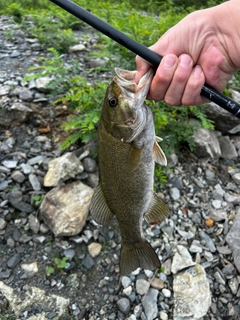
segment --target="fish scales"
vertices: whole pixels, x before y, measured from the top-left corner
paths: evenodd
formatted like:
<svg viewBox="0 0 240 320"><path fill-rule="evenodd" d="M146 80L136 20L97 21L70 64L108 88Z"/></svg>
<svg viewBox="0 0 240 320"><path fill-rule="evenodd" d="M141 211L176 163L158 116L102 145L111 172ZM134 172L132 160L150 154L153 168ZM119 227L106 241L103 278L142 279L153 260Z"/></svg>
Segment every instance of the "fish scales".
<svg viewBox="0 0 240 320"><path fill-rule="evenodd" d="M168 209L164 202L153 192L154 170L154 161L166 165L166 158L157 142L160 138L156 139L151 109L144 102L153 74L152 70L141 79L138 87L134 81L135 72L115 68L116 75L106 91L99 123L98 140L99 184L95 191L90 204L90 213L96 222L103 225L108 224L115 215L119 224L122 240L122 246L120 260L120 273L125 276L137 268L152 269L160 267L160 262L156 253L144 237L142 226L144 217L149 223L156 223L163 220L168 215Z"/></svg>

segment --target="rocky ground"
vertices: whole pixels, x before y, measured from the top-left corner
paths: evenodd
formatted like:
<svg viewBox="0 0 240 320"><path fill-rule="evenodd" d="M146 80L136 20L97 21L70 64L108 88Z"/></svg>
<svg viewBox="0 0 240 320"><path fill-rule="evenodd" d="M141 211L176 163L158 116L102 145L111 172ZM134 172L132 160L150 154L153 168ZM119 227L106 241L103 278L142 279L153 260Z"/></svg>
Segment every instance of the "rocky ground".
<svg viewBox="0 0 240 320"><path fill-rule="evenodd" d="M76 161L75 174L61 177L59 182L52 183L46 182L46 175L51 160L63 156L58 147L64 133L57 128L68 117L64 106L54 107L40 86L35 83L26 83L22 80L29 67L37 63L39 56L48 56L36 39L31 39L7 17L0 17L0 319L143 319L177 319L232 320L240 319L240 202L240 168L239 163L240 149L239 120L227 115L215 106L209 106L209 115L216 120L218 131L201 130L194 135L198 146L196 154L173 155L168 159L170 167L167 184L160 187L161 194L171 210L169 218L161 224L150 227L144 223L144 232L161 259L164 269L158 273L138 269L127 277L119 278L120 234L115 220L107 227L97 226L89 216L85 217L81 231L73 235L76 222L67 233L68 223L64 228L65 232L54 229L63 212L56 199L48 193L63 187L63 197L76 186L80 186L90 194L97 183L97 162L92 158L95 142L79 149L71 149L70 158ZM80 67L83 71L89 59L86 52L76 52L64 56L68 60L78 58ZM60 213L56 218L50 215L59 209ZM11 38L6 32L11 29ZM47 208L55 208L49 213ZM40 209L39 204L45 196ZM52 167L58 167L56 162ZM82 206L87 206L87 200Z"/></svg>

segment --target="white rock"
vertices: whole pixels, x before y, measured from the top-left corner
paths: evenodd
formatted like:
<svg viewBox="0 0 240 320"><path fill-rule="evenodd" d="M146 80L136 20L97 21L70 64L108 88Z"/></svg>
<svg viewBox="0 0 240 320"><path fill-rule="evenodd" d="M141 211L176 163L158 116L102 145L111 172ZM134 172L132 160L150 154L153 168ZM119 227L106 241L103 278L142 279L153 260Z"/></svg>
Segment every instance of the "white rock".
<svg viewBox="0 0 240 320"><path fill-rule="evenodd" d="M37 262L32 262L34 263L26 264L22 264L21 267L23 271L24 271L28 278L30 278L34 276L34 275L38 273L38 269Z"/></svg>
<svg viewBox="0 0 240 320"><path fill-rule="evenodd" d="M172 273L175 274L179 271L185 268L195 265L190 254L185 246L179 245L177 247L177 250L173 258L171 269Z"/></svg>
<svg viewBox="0 0 240 320"><path fill-rule="evenodd" d="M71 178L74 178L77 174L82 172L83 170L83 166L79 159L78 159L74 153L69 152L64 155L58 158L51 160L48 165L48 171L45 177L44 178L44 186L50 187L51 186L57 186L60 182L65 181Z"/></svg>
<svg viewBox="0 0 240 320"><path fill-rule="evenodd" d="M167 298L170 298L171 296L171 291L165 288L163 289L162 290L163 295Z"/></svg>
<svg viewBox="0 0 240 320"><path fill-rule="evenodd" d="M147 280L143 279L137 279L136 284L136 290L138 294L143 295L147 294L148 290L149 290L150 284Z"/></svg>
<svg viewBox="0 0 240 320"><path fill-rule="evenodd" d="M211 296L210 292L209 283L207 279L205 271L201 265L196 265L174 276L173 287L175 304L174 311L174 320L181 319L198 319L204 316L207 312L211 304Z"/></svg>
<svg viewBox="0 0 240 320"><path fill-rule="evenodd" d="M69 49L70 52L79 52L87 50L86 49L85 45L81 44L76 44L78 45L71 46Z"/></svg>
<svg viewBox="0 0 240 320"><path fill-rule="evenodd" d="M102 247L103 246L99 243L94 242L92 243L89 245L88 244L88 249L89 253L93 258L99 255L101 251Z"/></svg>
<svg viewBox="0 0 240 320"><path fill-rule="evenodd" d="M88 215L90 201L93 193L93 189L85 185L81 181L77 181L67 185L62 185L53 189L47 193L40 207L40 212L42 215L45 224L52 230L56 237L63 236L72 236L80 233L84 226Z"/></svg>
<svg viewBox="0 0 240 320"><path fill-rule="evenodd" d="M0 218L0 230L3 230L6 226L7 223L4 219Z"/></svg>
<svg viewBox="0 0 240 320"><path fill-rule="evenodd" d="M127 296L130 296L132 292L132 286L128 286L128 287L123 289L123 293Z"/></svg>
<svg viewBox="0 0 240 320"><path fill-rule="evenodd" d="M237 185L240 185L240 173L235 173L232 177L234 181Z"/></svg>
<svg viewBox="0 0 240 320"><path fill-rule="evenodd" d="M52 306L54 306L54 310L58 315L60 317L68 312L67 309L71 300L54 294L46 294L45 291L38 288L29 286L29 290L25 294L26 299L22 299L20 291L19 296L15 291L14 289L6 285L0 280L0 291L3 296L5 296L9 303L10 307L13 311L15 315L15 318L20 319L20 314L23 312L32 308L36 308L40 306L43 308L52 309ZM46 319L46 313L42 312L37 319L40 320Z"/></svg>

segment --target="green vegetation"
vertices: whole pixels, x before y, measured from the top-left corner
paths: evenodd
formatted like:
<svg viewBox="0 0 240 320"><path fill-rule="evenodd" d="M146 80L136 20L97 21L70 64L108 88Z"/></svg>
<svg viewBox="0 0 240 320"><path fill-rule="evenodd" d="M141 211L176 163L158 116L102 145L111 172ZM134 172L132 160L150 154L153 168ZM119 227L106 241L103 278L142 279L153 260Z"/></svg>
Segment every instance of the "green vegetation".
<svg viewBox="0 0 240 320"><path fill-rule="evenodd" d="M0 5L0 14L11 15L30 36L38 38L44 47L49 50L51 56L47 59L38 60L39 67L31 68L32 74L24 79L27 80L45 75L51 76L52 80L48 85L51 90L51 94L62 96L55 103L66 104L72 111L74 115L70 121L62 126L71 134L63 144L61 148L65 149L77 141L86 142L95 137L97 124L99 118L101 102L104 96L107 83L98 81L89 84L86 78L79 75L78 61L73 61L71 65L65 65L62 53L67 52L70 46L77 42L74 32L78 30L82 30L90 27L52 3L48 0L37 1L29 0L19 0L16 4L15 0L1 0ZM223 2L218 0L203 0L193 1L189 0L129 1L118 2L114 1L75 0L76 3L144 45L148 46L155 42L162 34L189 12L197 9L217 4ZM176 150L186 146L191 150L194 148L192 134L199 126L213 129L213 123L204 117L204 106L197 108L193 106L181 108L168 106L163 102L159 103L149 102L155 118L156 133L164 139L161 145L167 155L174 149ZM115 67L119 67L127 69L135 69L135 55L102 34L98 33L99 38L94 51L88 52L89 58L106 58L107 66L87 70L87 72L94 74L96 78L102 71L111 70ZM160 169L157 176L164 182L164 174ZM81 42L87 42L88 37L87 33L82 36ZM5 35L10 39L14 36L11 31ZM196 118L200 121L191 121Z"/></svg>
<svg viewBox="0 0 240 320"><path fill-rule="evenodd" d="M44 195L34 195L33 197L32 195L32 200L35 206L38 207L39 207L42 202L44 198Z"/></svg>
<svg viewBox="0 0 240 320"><path fill-rule="evenodd" d="M53 263L53 265L52 266L48 266L46 269L46 274L49 275L53 274L54 272L63 270L65 267L66 269L68 258L66 257L61 258L55 257Z"/></svg>

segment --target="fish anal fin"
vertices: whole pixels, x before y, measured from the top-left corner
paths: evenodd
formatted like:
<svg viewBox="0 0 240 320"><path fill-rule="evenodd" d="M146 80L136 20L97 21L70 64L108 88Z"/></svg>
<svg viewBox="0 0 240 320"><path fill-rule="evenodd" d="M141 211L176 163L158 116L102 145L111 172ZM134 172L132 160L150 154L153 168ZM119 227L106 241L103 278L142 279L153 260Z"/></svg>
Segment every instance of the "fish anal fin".
<svg viewBox="0 0 240 320"><path fill-rule="evenodd" d="M161 264L158 257L156 253L149 243L145 240L135 244L130 244L132 245L122 243L121 253L120 258L120 273L123 277L123 275L128 275L135 270L140 267L140 268L149 270L153 270L161 267Z"/></svg>
<svg viewBox="0 0 240 320"><path fill-rule="evenodd" d="M98 185L94 191L94 193L91 200L89 210L92 217L98 224L103 225L107 225L112 219L114 215L107 205L104 195L102 191L101 185Z"/></svg>
<svg viewBox="0 0 240 320"><path fill-rule="evenodd" d="M163 151L157 142L161 142L162 140L162 139L156 136L156 140L154 144L153 151L154 158L155 162L161 165L162 165L166 166L167 164L167 160L165 155Z"/></svg>
<svg viewBox="0 0 240 320"><path fill-rule="evenodd" d="M131 173L131 172L135 171L138 167L139 166L142 154L142 149L137 149L132 146L131 146L128 153L127 160L127 171Z"/></svg>
<svg viewBox="0 0 240 320"><path fill-rule="evenodd" d="M155 193L153 193L152 201L148 210L145 214L144 217L146 221L150 224L154 224L158 223L162 221L168 216L169 212L169 210L167 206L161 198Z"/></svg>

